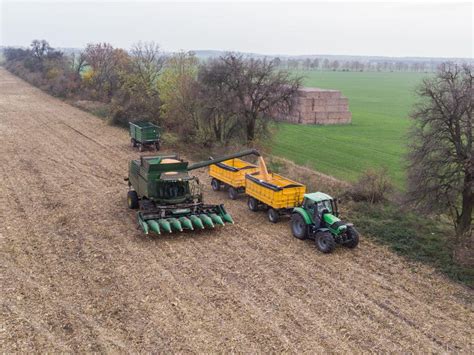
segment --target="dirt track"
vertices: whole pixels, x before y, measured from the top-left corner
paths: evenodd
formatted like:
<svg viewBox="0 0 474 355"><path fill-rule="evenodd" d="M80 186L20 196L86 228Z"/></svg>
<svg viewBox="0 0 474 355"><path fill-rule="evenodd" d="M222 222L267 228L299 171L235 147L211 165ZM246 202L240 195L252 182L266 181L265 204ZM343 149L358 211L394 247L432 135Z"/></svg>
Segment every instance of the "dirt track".
<svg viewBox="0 0 474 355"><path fill-rule="evenodd" d="M427 267L411 265L384 249L364 240L355 252L339 248L332 256L319 254L311 243L292 238L286 222L271 226L263 214L251 214L243 201L229 201L224 194L210 191L205 170L200 171L209 201L224 201L237 223L214 232L176 234L172 237L145 237L136 229L135 215L125 207L127 161L138 154L129 148L127 133L47 95L0 69L0 253L1 309L0 347L1 351L159 351L163 352L272 351L306 352L325 351L474 351L472 339L474 321L471 291L446 279Z"/></svg>

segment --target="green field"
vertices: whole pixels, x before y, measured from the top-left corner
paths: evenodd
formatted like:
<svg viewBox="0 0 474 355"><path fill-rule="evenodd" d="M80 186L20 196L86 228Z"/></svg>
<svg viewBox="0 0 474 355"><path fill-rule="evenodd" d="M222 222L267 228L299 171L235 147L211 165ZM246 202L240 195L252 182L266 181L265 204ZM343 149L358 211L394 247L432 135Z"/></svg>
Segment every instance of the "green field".
<svg viewBox="0 0 474 355"><path fill-rule="evenodd" d="M349 108L353 115L352 124L337 126L315 126L280 123L272 144L272 153L289 159L299 164L305 164L319 171L347 181L355 181L362 171L371 167L386 167L395 185L403 190L405 182L405 171L406 133L410 123L408 115L416 99L413 91L426 74L415 73L367 72L304 72L299 74L305 76L304 85L309 86L341 90L344 96L349 97Z"/></svg>

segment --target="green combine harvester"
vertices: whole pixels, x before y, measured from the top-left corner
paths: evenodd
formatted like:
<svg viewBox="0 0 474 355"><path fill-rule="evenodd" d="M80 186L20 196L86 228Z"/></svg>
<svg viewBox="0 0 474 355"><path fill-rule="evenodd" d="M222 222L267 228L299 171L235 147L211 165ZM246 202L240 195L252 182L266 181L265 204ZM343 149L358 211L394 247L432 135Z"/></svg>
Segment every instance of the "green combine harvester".
<svg viewBox="0 0 474 355"><path fill-rule="evenodd" d="M193 164L184 161L175 154L167 155L141 157L137 160L131 160L129 167L129 176L124 180L128 181L129 189L127 198L129 209L140 209L137 213L138 223L146 235L151 231L158 234L165 233L180 232L184 230L198 230L208 228L213 228L217 225L233 224L233 219L226 211L223 204L216 205L204 204L202 193L198 178L189 174L189 171L218 163L223 161L248 155L260 155L255 149L241 152Z"/></svg>

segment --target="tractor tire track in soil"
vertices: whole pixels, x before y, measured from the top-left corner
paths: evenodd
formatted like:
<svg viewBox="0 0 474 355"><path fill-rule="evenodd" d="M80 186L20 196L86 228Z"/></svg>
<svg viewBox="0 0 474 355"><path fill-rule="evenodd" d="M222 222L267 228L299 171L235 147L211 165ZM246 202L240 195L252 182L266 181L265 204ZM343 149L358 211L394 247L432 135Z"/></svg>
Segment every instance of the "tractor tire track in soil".
<svg viewBox="0 0 474 355"><path fill-rule="evenodd" d="M2 288L0 311L0 347L3 352L19 351L82 352L86 351L237 352L407 351L420 352L473 351L473 291L443 277L427 266L410 263L379 246L363 239L356 251L339 248L330 256L317 252L312 242L297 240L291 236L288 220L275 225L267 222L265 214L248 212L244 196L233 202L223 193L211 191L205 168L196 172L204 186L205 199L211 203L224 202L237 224L209 231L145 237L136 227L135 214L126 208L126 177L128 161L139 156L129 145L127 132L47 95L0 68L0 154L2 161L0 172L0 277Z"/></svg>

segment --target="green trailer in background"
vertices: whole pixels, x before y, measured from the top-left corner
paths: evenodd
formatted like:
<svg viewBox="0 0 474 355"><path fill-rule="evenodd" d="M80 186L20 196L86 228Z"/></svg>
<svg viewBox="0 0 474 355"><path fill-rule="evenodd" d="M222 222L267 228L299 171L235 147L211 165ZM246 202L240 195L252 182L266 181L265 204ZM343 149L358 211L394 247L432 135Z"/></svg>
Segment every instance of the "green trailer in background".
<svg viewBox="0 0 474 355"><path fill-rule="evenodd" d="M139 151L141 152L147 147L155 148L157 152L160 148L160 127L150 122L144 121L138 121L136 122L129 122L131 142L132 147L138 147Z"/></svg>

